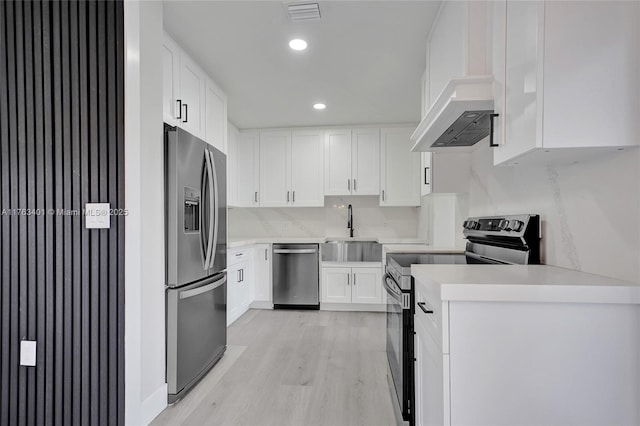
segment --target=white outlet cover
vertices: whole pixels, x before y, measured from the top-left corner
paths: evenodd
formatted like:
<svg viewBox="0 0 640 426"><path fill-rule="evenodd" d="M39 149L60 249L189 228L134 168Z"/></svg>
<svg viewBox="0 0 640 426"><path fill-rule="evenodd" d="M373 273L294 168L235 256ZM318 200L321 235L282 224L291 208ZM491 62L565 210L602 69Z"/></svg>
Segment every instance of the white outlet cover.
<svg viewBox="0 0 640 426"><path fill-rule="evenodd" d="M20 365L25 366L36 366L36 341L32 341L22 340L20 348Z"/></svg>
<svg viewBox="0 0 640 426"><path fill-rule="evenodd" d="M87 203L85 206L85 227L88 229L106 229L110 228L110 203Z"/></svg>

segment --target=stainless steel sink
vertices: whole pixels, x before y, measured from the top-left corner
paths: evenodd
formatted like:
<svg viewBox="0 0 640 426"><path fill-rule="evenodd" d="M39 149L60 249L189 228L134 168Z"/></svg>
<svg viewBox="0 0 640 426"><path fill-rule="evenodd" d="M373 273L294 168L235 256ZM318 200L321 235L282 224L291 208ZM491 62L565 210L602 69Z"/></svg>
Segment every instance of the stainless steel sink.
<svg viewBox="0 0 640 426"><path fill-rule="evenodd" d="M322 244L322 261L327 262L381 262L382 258L382 245L375 241L353 241L333 240Z"/></svg>

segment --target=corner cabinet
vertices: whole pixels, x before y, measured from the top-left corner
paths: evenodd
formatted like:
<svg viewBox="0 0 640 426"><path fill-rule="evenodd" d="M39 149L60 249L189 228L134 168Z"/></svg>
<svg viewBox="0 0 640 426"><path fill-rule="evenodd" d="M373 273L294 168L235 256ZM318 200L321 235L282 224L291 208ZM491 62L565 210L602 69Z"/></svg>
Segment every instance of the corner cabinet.
<svg viewBox="0 0 640 426"><path fill-rule="evenodd" d="M259 173L260 169L259 132L239 132L234 129L229 134L229 182L231 187L233 196L230 200L229 205L235 207L256 207L260 206L260 180Z"/></svg>
<svg viewBox="0 0 640 426"><path fill-rule="evenodd" d="M260 184L259 203L261 207L301 207L324 206L323 164L323 132L318 130L300 130L298 131L272 131L260 132L259 141L259 156Z"/></svg>
<svg viewBox="0 0 640 426"><path fill-rule="evenodd" d="M380 168L380 206L420 206L420 164L421 158L420 153L414 153L410 151L412 145L410 138L414 128L406 127L399 127L395 128L381 128L380 133L381 138L380 145L381 149Z"/></svg>
<svg viewBox="0 0 640 426"><path fill-rule="evenodd" d="M592 2L512 1L493 2L493 30L494 108L499 115L495 120L494 141L500 145L494 149L494 164L499 165L569 163L601 153L640 144L640 126L636 123L640 112L640 10L640 2Z"/></svg>
<svg viewBox="0 0 640 426"><path fill-rule="evenodd" d="M380 148L380 132L378 128L368 128L364 129L350 129L326 130L324 139L325 161L324 179L325 195L378 195L380 191L380 172L379 168Z"/></svg>
<svg viewBox="0 0 640 426"><path fill-rule="evenodd" d="M364 304L382 304L382 276L380 267L345 267L323 266L321 274L321 303Z"/></svg>
<svg viewBox="0 0 640 426"><path fill-rule="evenodd" d="M171 125L180 127L192 134L206 141L223 152L227 153L227 102L226 95L206 74L196 62L192 60L168 34L164 32L163 39L163 118L165 122Z"/></svg>

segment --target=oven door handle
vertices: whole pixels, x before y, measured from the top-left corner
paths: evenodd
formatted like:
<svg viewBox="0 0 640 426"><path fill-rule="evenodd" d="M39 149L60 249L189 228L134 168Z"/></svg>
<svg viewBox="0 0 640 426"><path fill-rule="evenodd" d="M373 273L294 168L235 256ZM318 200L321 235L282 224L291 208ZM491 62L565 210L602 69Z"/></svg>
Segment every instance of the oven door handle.
<svg viewBox="0 0 640 426"><path fill-rule="evenodd" d="M384 277L383 284L388 294L389 295L395 300L399 302L399 304L402 304L402 293L398 294L398 292L392 288L390 284L389 285L389 280L393 281L391 277L390 278L388 274Z"/></svg>
<svg viewBox="0 0 640 426"><path fill-rule="evenodd" d="M467 256L474 259L479 260L485 263L502 265L509 264L508 262L503 262L493 259L480 255L468 251L464 253Z"/></svg>

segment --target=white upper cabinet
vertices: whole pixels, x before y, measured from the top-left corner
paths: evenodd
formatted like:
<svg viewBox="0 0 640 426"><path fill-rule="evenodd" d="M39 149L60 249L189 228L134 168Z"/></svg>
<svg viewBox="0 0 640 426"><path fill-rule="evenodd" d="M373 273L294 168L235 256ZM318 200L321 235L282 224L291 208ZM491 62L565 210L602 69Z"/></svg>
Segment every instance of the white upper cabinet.
<svg viewBox="0 0 640 426"><path fill-rule="evenodd" d="M496 118L495 141L500 144L494 151L494 164L544 164L573 162L604 152L640 144L640 129L637 118L640 112L640 2L548 2L503 1L494 3L493 31L494 49L493 59L495 79L494 90L495 113L501 114Z"/></svg>
<svg viewBox="0 0 640 426"><path fill-rule="evenodd" d="M414 128L399 127L395 128L381 128L381 159L380 164L381 178L380 206L420 206L420 200L420 153L414 153L410 151L411 145L410 136Z"/></svg>
<svg viewBox="0 0 640 426"><path fill-rule="evenodd" d="M203 122L205 103L205 82L206 76L199 66L186 55L182 54L180 59L180 98L177 105L182 109L176 117L180 120L180 126L194 135L204 139L205 135Z"/></svg>
<svg viewBox="0 0 640 426"><path fill-rule="evenodd" d="M259 149L259 132L239 132L235 134L230 132L228 160L229 158L230 183L233 195L229 204L238 207L255 207L259 206L259 186L260 182L259 177L260 164ZM233 139L230 137L234 135Z"/></svg>
<svg viewBox="0 0 640 426"><path fill-rule="evenodd" d="M445 152L421 152L421 168L420 177L421 195L427 195L433 193L465 193L469 192L471 163L471 158L469 153Z"/></svg>
<svg viewBox="0 0 640 426"><path fill-rule="evenodd" d="M298 207L319 206L324 206L323 173L324 166L323 159L323 132L318 130L300 130L292 132L290 147L290 159L291 177L290 188L291 192L290 205Z"/></svg>
<svg viewBox="0 0 640 426"><path fill-rule="evenodd" d="M177 100L179 99L180 75L180 47L169 37L165 33L163 37L163 118L165 122L173 126L179 124L176 118L179 114Z"/></svg>
<svg viewBox="0 0 640 426"><path fill-rule="evenodd" d="M205 129L206 141L222 152L227 153L227 101L226 96L222 90L209 78L207 78L205 89Z"/></svg>
<svg viewBox="0 0 640 426"><path fill-rule="evenodd" d="M352 195L379 195L380 181L380 132L378 128L370 128L368 129L356 129L352 130L352 154L351 158L352 162Z"/></svg>
<svg viewBox="0 0 640 426"><path fill-rule="evenodd" d="M379 195L379 175L380 137L378 128L367 128L365 129L351 129L329 130L325 131L325 195Z"/></svg>
<svg viewBox="0 0 640 426"><path fill-rule="evenodd" d="M260 132L259 153L259 162L260 184L259 198L261 207L280 207L289 205L291 199L290 180L290 155L291 135L291 131L268 131L264 132Z"/></svg>
<svg viewBox="0 0 640 426"><path fill-rule="evenodd" d="M338 130L325 130L325 171L324 175L325 183L325 195L351 195L351 174L352 160L351 133L351 129L342 129Z"/></svg>
<svg viewBox="0 0 640 426"><path fill-rule="evenodd" d="M164 32L163 43L163 118L165 122L171 125L180 127L211 144L223 152L227 154L227 102L226 95L186 53L178 45L168 34Z"/></svg>
<svg viewBox="0 0 640 426"><path fill-rule="evenodd" d="M259 162L260 176L260 190L258 195L259 205L263 207L299 207L324 206L323 175L323 133L319 130L301 130L299 131L268 131L260 132Z"/></svg>

